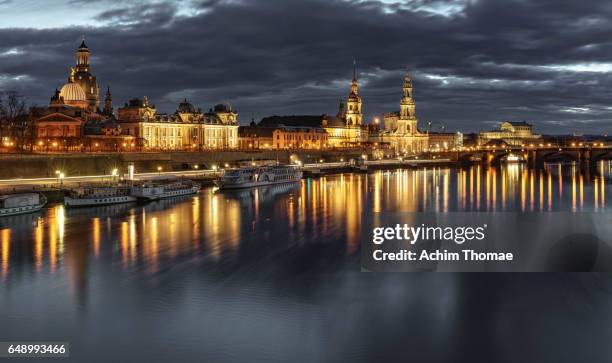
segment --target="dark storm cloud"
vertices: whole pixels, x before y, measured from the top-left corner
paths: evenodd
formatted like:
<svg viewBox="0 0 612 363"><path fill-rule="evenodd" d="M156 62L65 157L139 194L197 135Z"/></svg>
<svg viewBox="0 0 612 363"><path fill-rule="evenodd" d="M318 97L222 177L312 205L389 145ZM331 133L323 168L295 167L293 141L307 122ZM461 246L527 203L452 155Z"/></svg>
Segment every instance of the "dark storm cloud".
<svg viewBox="0 0 612 363"><path fill-rule="evenodd" d="M129 7L117 8L105 11L104 11L94 18L97 20L102 21L114 26L121 25L137 25L142 27L142 25L159 27L164 25L173 20L176 12L176 5L168 3L146 4L142 3Z"/></svg>
<svg viewBox="0 0 612 363"><path fill-rule="evenodd" d="M46 103L56 87L60 87L67 77L81 34L85 34L92 53L92 69L102 86L110 85L117 103L122 103L131 97L147 95L163 111L171 111L184 96L205 109L214 103L230 101L239 111L242 123L270 114L335 113L339 98L346 98L353 59L357 61L366 118L398 109L403 74L407 69L413 73L418 114L423 124L428 121L454 129L473 130L489 128L502 119L532 121L542 132L612 132L612 37L612 3L606 0L579 2L572 0L547 1L421 0L398 3L371 1L283 0L207 0L177 2L117 2L102 11L93 19L97 26L48 29L0 29L0 88L18 89L40 104Z"/></svg>

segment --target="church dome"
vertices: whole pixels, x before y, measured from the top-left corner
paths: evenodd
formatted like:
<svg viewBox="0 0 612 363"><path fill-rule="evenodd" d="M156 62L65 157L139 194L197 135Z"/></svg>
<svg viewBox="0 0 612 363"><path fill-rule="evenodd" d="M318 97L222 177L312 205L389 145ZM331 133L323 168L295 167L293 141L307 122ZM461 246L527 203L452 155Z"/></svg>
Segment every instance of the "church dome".
<svg viewBox="0 0 612 363"><path fill-rule="evenodd" d="M87 101L86 95L84 91L81 86L73 82L69 82L62 86L60 90L60 95L64 100L65 102L76 101L80 102L83 101Z"/></svg>
<svg viewBox="0 0 612 363"><path fill-rule="evenodd" d="M182 113L196 113L195 108L191 103L187 102L187 99L184 100L184 101L180 103L177 109L177 112Z"/></svg>

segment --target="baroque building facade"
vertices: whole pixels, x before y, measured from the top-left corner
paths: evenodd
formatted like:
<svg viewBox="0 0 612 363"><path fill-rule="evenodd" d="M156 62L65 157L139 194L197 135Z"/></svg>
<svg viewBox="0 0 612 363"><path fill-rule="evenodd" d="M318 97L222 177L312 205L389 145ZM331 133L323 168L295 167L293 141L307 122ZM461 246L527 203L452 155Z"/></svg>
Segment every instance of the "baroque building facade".
<svg viewBox="0 0 612 363"><path fill-rule="evenodd" d="M335 148L356 147L368 141L368 130L363 124L362 103L362 99L359 93L355 62L353 65L353 74L350 91L347 99L346 108L343 101L340 101L339 110L335 117L325 116L322 121L321 125L328 134L328 143L329 147Z"/></svg>
<svg viewBox="0 0 612 363"><path fill-rule="evenodd" d="M536 142L542 138L542 136L538 134L534 134L532 125L526 122L516 122L502 121L498 130L484 131L480 132L478 143L480 145L485 145L493 141L500 141L512 146L520 146L524 143Z"/></svg>
<svg viewBox="0 0 612 363"><path fill-rule="evenodd" d="M354 65L351 86L345 107L344 101L340 100L339 109L335 116L325 115L307 115L275 116L265 117L255 126L251 126L251 131L243 133L244 137L249 134L256 135L252 127L279 129L273 143L274 147L283 149L300 148L312 149L337 148L359 148L368 142L368 128L363 124L362 99L360 95L355 66ZM241 145L255 144L246 140Z"/></svg>
<svg viewBox="0 0 612 363"><path fill-rule="evenodd" d="M143 149L170 150L232 149L238 148L238 114L228 105L217 104L206 113L195 107L185 99L178 106L174 114L157 113L155 106L149 104L147 97L142 99L134 98L118 110L118 121L125 135L129 135L143 140Z"/></svg>
<svg viewBox="0 0 612 363"><path fill-rule="evenodd" d="M428 135L418 129L418 120L416 116L412 79L408 73L404 78L402 90L402 97L400 101L400 112L385 113L383 121L384 127L375 139L370 141L376 141L388 144L397 154L404 153L419 153L428 149Z"/></svg>
<svg viewBox="0 0 612 363"><path fill-rule="evenodd" d="M270 127L260 127L256 125L242 126L239 129L239 145L241 149L250 150L272 150L295 149L318 150L327 148L328 140L328 134L323 128L317 127L292 127L288 126Z"/></svg>
<svg viewBox="0 0 612 363"><path fill-rule="evenodd" d="M180 103L175 113L169 114L158 113L154 106L149 105L147 98L130 100L126 105L117 111L118 117L114 113L112 96L109 87L107 87L103 105L100 101L100 91L96 76L91 73L89 49L83 40L76 52L76 65L70 68L70 74L66 83L55 92L48 107L38 107L33 110L34 130L33 150L50 152L55 151L136 151L144 149L177 150L212 149L230 149L238 147L238 114L228 105L217 105L205 113L196 109L186 100Z"/></svg>
<svg viewBox="0 0 612 363"><path fill-rule="evenodd" d="M100 110L99 89L97 79L91 72L89 61L89 50L84 40L76 51L76 67L71 67L67 83L60 87L51 98L48 107L38 107L33 109L32 114L34 118L34 130L33 151L127 151L137 149L138 143L133 137L122 135L120 126L115 122L112 107L112 96L109 87L107 90L103 110Z"/></svg>

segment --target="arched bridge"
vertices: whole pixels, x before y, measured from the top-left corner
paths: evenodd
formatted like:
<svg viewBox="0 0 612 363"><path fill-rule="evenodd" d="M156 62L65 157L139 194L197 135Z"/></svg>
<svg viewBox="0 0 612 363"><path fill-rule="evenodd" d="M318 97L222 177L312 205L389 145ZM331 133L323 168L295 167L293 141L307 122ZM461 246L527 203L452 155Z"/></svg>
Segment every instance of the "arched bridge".
<svg viewBox="0 0 612 363"><path fill-rule="evenodd" d="M430 154L462 162L480 162L494 164L498 163L510 154L513 154L521 157L527 162L533 164L540 164L548 162L570 162L585 163L596 162L602 160L612 160L612 146L588 147L582 147L578 146L574 147L540 147L536 146L532 147L483 147L477 147L463 148L463 150L431 152Z"/></svg>

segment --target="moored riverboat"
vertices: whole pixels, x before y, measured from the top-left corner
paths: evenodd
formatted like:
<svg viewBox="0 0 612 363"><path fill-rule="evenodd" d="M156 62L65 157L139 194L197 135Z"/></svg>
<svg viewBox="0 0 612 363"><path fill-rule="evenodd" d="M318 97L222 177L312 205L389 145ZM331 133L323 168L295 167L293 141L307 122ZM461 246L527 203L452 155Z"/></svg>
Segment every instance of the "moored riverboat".
<svg viewBox="0 0 612 363"><path fill-rule="evenodd" d="M235 189L256 187L284 183L292 183L301 180L302 176L302 172L298 167L290 165L276 165L274 166L248 167L226 170L221 178L215 179L215 185L221 189Z"/></svg>
<svg viewBox="0 0 612 363"><path fill-rule="evenodd" d="M131 189L131 195L136 198L143 201L148 201L181 196L197 194L201 188L200 184L187 180L181 180L179 181L174 181L161 183L149 182L133 185Z"/></svg>
<svg viewBox="0 0 612 363"><path fill-rule="evenodd" d="M68 195L64 197L64 204L68 207L79 207L96 206L116 204L134 202L138 199L130 195L130 187L126 185L121 185L99 186L89 185L91 186L83 186L69 190Z"/></svg>
<svg viewBox="0 0 612 363"><path fill-rule="evenodd" d="M0 195L0 217L31 213L39 211L43 208L47 201L46 197L42 194L36 193L18 193L14 194Z"/></svg>

